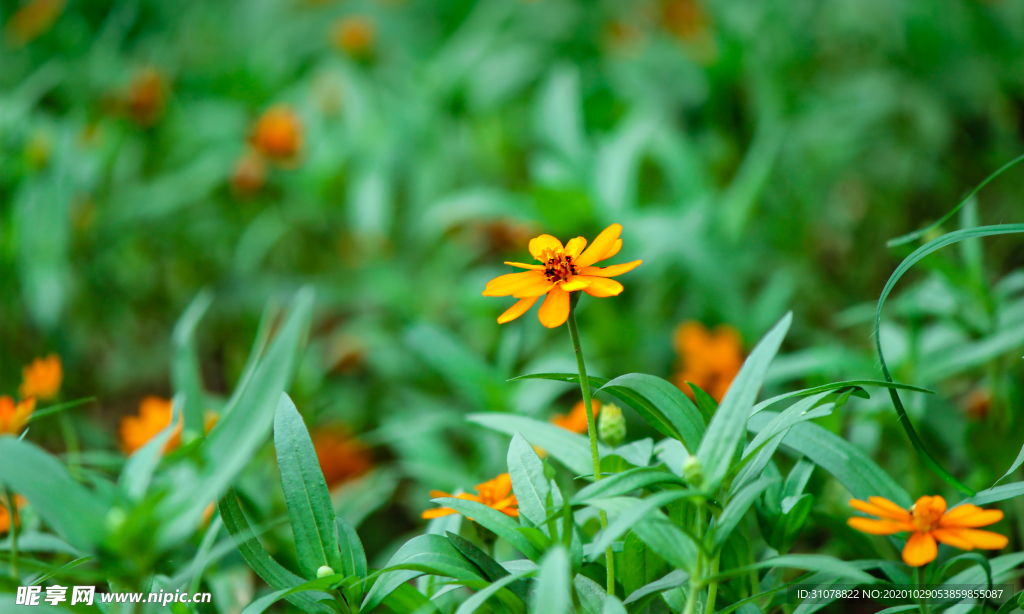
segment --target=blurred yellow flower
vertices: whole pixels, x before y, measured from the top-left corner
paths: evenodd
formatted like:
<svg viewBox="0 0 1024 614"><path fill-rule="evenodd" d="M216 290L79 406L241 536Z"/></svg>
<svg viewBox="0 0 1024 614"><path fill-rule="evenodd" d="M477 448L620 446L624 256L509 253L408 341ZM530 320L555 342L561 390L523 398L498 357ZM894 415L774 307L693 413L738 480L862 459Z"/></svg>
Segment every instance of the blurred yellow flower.
<svg viewBox="0 0 1024 614"><path fill-rule="evenodd" d="M550 422L562 428L575 433L583 434L588 432L586 412L584 402L581 400L576 403L568 414L560 414L551 418ZM596 419L601 409L601 403L595 399L592 402L592 409L594 418Z"/></svg>
<svg viewBox="0 0 1024 614"><path fill-rule="evenodd" d="M999 510L986 510L971 504L964 504L947 511L947 503L942 496L921 496L909 511L882 497L869 497L868 502L852 499L849 504L859 511L875 516L880 519L857 517L848 518L848 525L863 532L875 535L889 535L900 532L912 533L904 546L902 557L906 564L913 567L919 567L933 561L937 555L937 541L969 552L975 548L986 549L1003 549L1009 541L1005 536L975 528L993 524L1003 519L1003 512Z"/></svg>
<svg viewBox="0 0 1024 614"><path fill-rule="evenodd" d="M529 241L529 250L535 259L543 264L505 263L529 271L502 275L490 281L483 292L484 296L513 296L520 300L497 318L499 325L514 320L531 308L542 295L546 297L538 312L539 321L548 328L554 328L566 322L570 309L570 292L581 290L595 297L617 296L624 288L619 282L608 278L628 272L641 264L641 260L600 268L592 265L617 255L622 245L621 235L622 225L613 224L601 232L586 251L587 240L583 237L572 238L565 246L554 236L543 234Z"/></svg>
<svg viewBox="0 0 1024 614"><path fill-rule="evenodd" d="M295 161L302 146L302 125L296 113L291 107L284 105L278 105L270 108L259 118L255 125L251 138L251 143L258 151L271 160L281 163L290 163Z"/></svg>
<svg viewBox="0 0 1024 614"><path fill-rule="evenodd" d="M369 449L361 442L350 436L341 428L326 428L314 431L311 436L317 457L323 474L329 488L357 478L368 472L373 465Z"/></svg>
<svg viewBox="0 0 1024 614"><path fill-rule="evenodd" d="M147 67L137 72L130 83L127 98L127 107L130 115L140 126L149 127L156 123L163 113L166 97L166 85L164 79L158 71L151 67Z"/></svg>
<svg viewBox="0 0 1024 614"><path fill-rule="evenodd" d="M338 20L333 27L332 36L332 41L337 48L353 56L362 57L368 55L374 42L375 34L374 24L369 18L361 16L350 16Z"/></svg>
<svg viewBox="0 0 1024 614"><path fill-rule="evenodd" d="M687 382L691 382L706 392L716 400L720 402L743 364L742 342L737 330L729 326L719 326L712 332L699 322L688 321L676 328L673 344L682 360L681 368L674 378L675 384L693 399L693 392Z"/></svg>
<svg viewBox="0 0 1024 614"><path fill-rule="evenodd" d="M51 28L63 11L66 4L66 0L30 0L14 13L7 22L4 31L5 37L13 47L19 47L28 43Z"/></svg>
<svg viewBox="0 0 1024 614"><path fill-rule="evenodd" d="M23 398L33 397L45 401L54 399L59 392L62 381L62 365L60 357L55 354L51 354L45 358L37 358L22 369L22 383L19 389L19 396Z"/></svg>
<svg viewBox="0 0 1024 614"><path fill-rule="evenodd" d="M123 416L120 426L121 447L125 454L130 455L143 446L172 422L173 410L172 401L158 396L147 396L140 402L138 416ZM170 452L180 446L183 427L183 421L179 421L171 437L164 447L164 452ZM209 432L217 422L218 416L212 412L206 412L204 422L204 431Z"/></svg>
<svg viewBox="0 0 1024 614"><path fill-rule="evenodd" d="M34 410L36 402L35 398L28 398L15 403L11 396L0 396L0 435L8 434L18 436L23 431L24 427Z"/></svg>
<svg viewBox="0 0 1024 614"><path fill-rule="evenodd" d="M7 501L6 497L0 497L0 534L7 533L11 527L11 515L7 507ZM14 502L16 509L14 516L16 525L21 526L20 515L17 511L21 509L27 504L27 500L20 495L14 495Z"/></svg>
<svg viewBox="0 0 1024 614"><path fill-rule="evenodd" d="M478 495L472 495L465 493L454 495L441 491L434 490L430 492L431 498L451 497L478 502L512 517L519 517L517 497L512 493L512 483L509 473L504 473L489 481L480 484L475 487ZM422 518L429 519L460 513L455 510L443 507L427 510L422 513Z"/></svg>

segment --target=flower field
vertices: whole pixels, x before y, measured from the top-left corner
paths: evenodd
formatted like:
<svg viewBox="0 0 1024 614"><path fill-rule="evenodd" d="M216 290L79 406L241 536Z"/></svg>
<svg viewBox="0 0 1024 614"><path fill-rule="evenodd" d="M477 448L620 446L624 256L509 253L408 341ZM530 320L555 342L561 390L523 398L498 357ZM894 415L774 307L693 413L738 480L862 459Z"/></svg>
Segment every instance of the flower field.
<svg viewBox="0 0 1024 614"><path fill-rule="evenodd" d="M259 614L263 612L442 614L844 614L894 613L1008 614L1024 608L1024 42L1024 5L1014 0L599 0L222 0L13 0L0 7L0 614L42 611L113 614Z"/></svg>

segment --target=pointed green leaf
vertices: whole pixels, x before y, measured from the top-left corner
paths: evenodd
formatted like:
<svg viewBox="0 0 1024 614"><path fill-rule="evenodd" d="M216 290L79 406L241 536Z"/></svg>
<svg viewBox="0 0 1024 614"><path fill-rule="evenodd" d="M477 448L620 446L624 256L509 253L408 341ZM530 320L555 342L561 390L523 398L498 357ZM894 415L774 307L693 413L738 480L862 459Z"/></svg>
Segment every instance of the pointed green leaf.
<svg viewBox="0 0 1024 614"><path fill-rule="evenodd" d="M548 515L546 504L551 489L544 474L543 464L531 445L518 432L512 438L507 455L507 463L514 491L518 502L520 514L524 516L536 526L543 524Z"/></svg>
<svg viewBox="0 0 1024 614"><path fill-rule="evenodd" d="M680 440L691 451L697 449L705 430L703 417L698 409L680 389L662 378L640 373L632 373L615 378L604 385L598 392L605 392L630 405L647 423L667 436Z"/></svg>

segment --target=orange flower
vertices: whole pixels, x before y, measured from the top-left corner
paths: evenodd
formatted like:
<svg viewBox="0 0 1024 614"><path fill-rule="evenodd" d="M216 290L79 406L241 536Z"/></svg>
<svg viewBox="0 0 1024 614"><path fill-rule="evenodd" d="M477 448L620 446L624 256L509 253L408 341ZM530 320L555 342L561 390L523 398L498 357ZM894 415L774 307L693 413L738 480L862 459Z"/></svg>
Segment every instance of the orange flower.
<svg viewBox="0 0 1024 614"><path fill-rule="evenodd" d="M373 465L368 448L361 442L351 437L342 429L334 428L317 430L311 436L322 472L329 488L333 487L361 476L368 472Z"/></svg>
<svg viewBox="0 0 1024 614"><path fill-rule="evenodd" d="M130 115L138 124L145 127L152 126L159 119L163 112L166 96L166 87L161 74L151 67L140 70L136 73L129 87L127 98L127 106Z"/></svg>
<svg viewBox="0 0 1024 614"><path fill-rule="evenodd" d="M361 16L351 16L339 20L334 26L332 34L333 42L337 48L354 56L364 56L368 55L374 40L375 32L373 22L368 18Z"/></svg>
<svg viewBox="0 0 1024 614"><path fill-rule="evenodd" d="M729 326L719 326L712 333L698 321L688 321L676 328L674 344L678 353L682 359L682 367L675 378L675 384L693 399L693 392L687 382L692 382L718 401L722 399L743 364L742 346L739 332Z"/></svg>
<svg viewBox="0 0 1024 614"><path fill-rule="evenodd" d="M120 426L121 447L125 454L130 455L147 443L171 422L173 415L173 409L171 400L155 396L147 396L140 402L138 416L126 416L122 418ZM181 442L181 435L184 424L180 420L171 437L165 445L164 452L169 452L179 447ZM204 429L208 433L218 421L218 415L212 412L207 412L204 421Z"/></svg>
<svg viewBox="0 0 1024 614"><path fill-rule="evenodd" d="M946 501L940 496L922 496L909 510L905 510L894 503L882 497L869 497L868 502L852 499L849 504L859 511L878 517L878 520L854 516L847 521L850 526L860 531L875 535L889 535L904 531L912 533L902 552L902 558L907 565L917 568L936 559L937 541L963 550L984 549L1002 549L1009 543L1006 537L993 532L977 530L977 527L987 526L1002 520L1003 512L999 510L986 510L971 504L962 504L948 511Z"/></svg>
<svg viewBox="0 0 1024 614"><path fill-rule="evenodd" d="M251 195L260 191L265 183L266 177L266 164L262 155L255 151L249 151L242 155L237 162L231 177L232 188L240 195Z"/></svg>
<svg viewBox="0 0 1024 614"><path fill-rule="evenodd" d="M991 408L992 402L992 395L990 390L983 388L979 388L970 392L966 398L965 404L968 417L975 420L983 420L988 414Z"/></svg>
<svg viewBox="0 0 1024 614"><path fill-rule="evenodd" d="M11 527L11 515L7 507L8 502L6 497L0 497L0 534L7 533ZM15 507L19 510L23 508L27 503L26 499L20 495L15 495L14 498ZM20 525L20 513L15 513L16 524Z"/></svg>
<svg viewBox="0 0 1024 614"><path fill-rule="evenodd" d="M696 0L664 0L661 4L661 16L664 27L673 35L686 40L690 40L700 37L707 31L709 22L705 12Z"/></svg>
<svg viewBox="0 0 1024 614"><path fill-rule="evenodd" d="M550 422L560 427L575 433L587 433L588 429L585 406L583 401L579 400L568 414L560 414L551 418ZM601 403L596 400L592 400L592 409L595 420L601 408Z"/></svg>
<svg viewBox="0 0 1024 614"><path fill-rule="evenodd" d="M284 163L292 162L297 157L302 145L302 125L297 115L291 107L284 105L278 105L270 108L262 115L256 123L251 139L252 145L265 156L274 161Z"/></svg>
<svg viewBox="0 0 1024 614"><path fill-rule="evenodd" d="M66 0L30 0L10 17L4 29L7 38L12 46L17 47L24 45L49 30L64 10Z"/></svg>
<svg viewBox="0 0 1024 614"><path fill-rule="evenodd" d="M489 481L480 484L475 487L479 495L472 495L465 493L456 495L434 490L430 492L431 498L451 497L478 502L510 516L518 517L518 503L515 495L511 493L513 487L509 473L504 473ZM435 508L422 512L422 518L429 519L460 513L450 508Z"/></svg>
<svg viewBox="0 0 1024 614"><path fill-rule="evenodd" d="M0 396L0 435L7 434L18 436L23 430L26 423L34 410L36 402L34 398L23 399L16 404L11 396Z"/></svg>
<svg viewBox="0 0 1024 614"><path fill-rule="evenodd" d="M513 296L520 300L497 318L499 325L511 321L524 314L542 295L546 297L538 312L539 321L548 328L554 328L566 322L570 309L570 292L582 290L594 297L616 296L623 291L623 285L609 278L628 272L641 264L641 260L602 268L593 266L597 262L613 257L621 249L622 241L619 237L623 226L613 224L601 232L586 251L587 240L583 237L572 238L565 246L554 236L543 234L529 241L529 251L540 264L505 263L528 271L503 275L492 280L485 286L484 296Z"/></svg>
<svg viewBox="0 0 1024 614"><path fill-rule="evenodd" d="M22 370L22 383L19 389L19 395L23 398L34 397L41 400L51 400L57 396L62 382L62 363L58 355L51 354L45 358L37 358Z"/></svg>

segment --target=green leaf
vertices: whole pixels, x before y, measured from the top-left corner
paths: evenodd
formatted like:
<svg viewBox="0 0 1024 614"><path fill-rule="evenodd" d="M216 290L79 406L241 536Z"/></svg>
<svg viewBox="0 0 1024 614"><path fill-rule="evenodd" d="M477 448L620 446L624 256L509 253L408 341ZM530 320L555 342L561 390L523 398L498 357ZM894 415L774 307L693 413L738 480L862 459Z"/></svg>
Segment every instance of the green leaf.
<svg viewBox="0 0 1024 614"><path fill-rule="evenodd" d="M737 448L744 436L747 420L769 366L778 351L792 321L792 313L787 313L773 329L767 333L750 354L731 385L707 429L696 455L704 467L705 482L704 489L710 492L716 489L728 472Z"/></svg>
<svg viewBox="0 0 1024 614"><path fill-rule="evenodd" d="M643 499L636 499L634 504L615 516L614 520L596 536L590 547L595 554L603 553L614 542L632 528L637 523L647 518L660 508L674 501L701 495L701 493L685 490L675 490L657 493ZM602 507L602 501L592 501L591 503L598 507Z"/></svg>
<svg viewBox="0 0 1024 614"><path fill-rule="evenodd" d="M431 500L439 505L456 510L465 516L471 518L479 524L487 528L507 541L530 559L536 561L541 554L519 530L519 524L503 513L478 502L450 497L439 497Z"/></svg>
<svg viewBox="0 0 1024 614"><path fill-rule="evenodd" d="M172 417L170 423L132 454L126 462L119 477L119 486L128 498L135 501L142 500L148 488L155 470L161 460L167 441L171 438L181 421L184 395L179 393L174 398L172 404Z"/></svg>
<svg viewBox="0 0 1024 614"><path fill-rule="evenodd" d="M369 572L364 548L356 530L350 523L341 516L336 516L335 521L337 529L337 538L343 564L341 568L346 576L354 576L361 579L365 578Z"/></svg>
<svg viewBox="0 0 1024 614"><path fill-rule="evenodd" d="M291 589L304 583L303 579L289 571L274 560L264 549L257 539L243 513L233 490L229 490L219 502L219 510L225 526L243 557L252 569L272 588L279 590ZM305 594L295 594L284 597L291 603L304 610L321 614L333 614L334 610ZM330 597L326 593L322 593L323 597Z"/></svg>
<svg viewBox="0 0 1024 614"><path fill-rule="evenodd" d="M526 374L511 378L506 381L511 382L525 380L540 379L568 383L579 384L579 375L576 373L536 373L534 374ZM588 375L587 378L591 388L597 389L608 383L609 379L596 376Z"/></svg>
<svg viewBox="0 0 1024 614"><path fill-rule="evenodd" d="M501 578L494 581L487 587L477 592L463 602L457 610L455 614L473 614L493 596L509 585L534 574L534 570L524 570L512 574L508 574Z"/></svg>
<svg viewBox="0 0 1024 614"><path fill-rule="evenodd" d="M626 535L620 560L623 564L615 566L618 578L622 585L625 595L629 595L665 574L669 569L667 563L632 532Z"/></svg>
<svg viewBox="0 0 1024 614"><path fill-rule="evenodd" d="M264 596L252 602L242 610L241 614L261 614L268 608L275 603L289 596L308 591L322 591L332 589L343 581L345 578L341 573L312 580L291 588L279 590Z"/></svg>
<svg viewBox="0 0 1024 614"><path fill-rule="evenodd" d="M580 610L586 614L601 614L604 607L604 603L607 598L607 592L606 588L583 574L576 574L573 580L573 586L581 606Z"/></svg>
<svg viewBox="0 0 1024 614"><path fill-rule="evenodd" d="M650 375L639 373L632 373L615 378L601 387L597 392L605 392L630 405L646 422L665 435L679 440L691 451L697 449L705 432L704 422L699 410L680 389L666 380Z"/></svg>
<svg viewBox="0 0 1024 614"><path fill-rule="evenodd" d="M783 443L787 447L801 453L830 473L857 498L864 499L870 496L882 496L904 507L909 507L913 502L908 494L865 454L844 439L813 423L801 422L791 428ZM747 427L755 433L766 426L775 417L775 413L766 411L752 417Z"/></svg>
<svg viewBox="0 0 1024 614"><path fill-rule="evenodd" d="M628 470L602 479L589 485L578 492L572 501L574 505L584 504L589 500L596 498L605 498L625 495L637 489L653 485L666 483L686 486L686 481L666 470L659 468L640 467Z"/></svg>
<svg viewBox="0 0 1024 614"><path fill-rule="evenodd" d="M668 517L657 508L658 504L664 505L674 500L695 496L691 491L670 491L663 493L658 493L643 500L625 498L605 499L594 499L589 504L619 516L604 532L610 535L617 532L621 535L618 527L613 528L614 522L620 522L666 561L674 566L692 571L696 563L699 548L692 538L670 521ZM588 550L598 555L604 549L595 542L588 546Z"/></svg>
<svg viewBox="0 0 1024 614"><path fill-rule="evenodd" d="M718 551L723 545L758 496L769 486L777 482L775 478L765 477L750 484L743 488L732 497L719 517L715 521L710 540L712 553Z"/></svg>
<svg viewBox="0 0 1024 614"><path fill-rule="evenodd" d="M512 438L507 455L507 463L512 482L513 489L518 502L520 514L538 526L543 524L548 515L546 505L550 492L550 487L544 473L543 464L532 446L517 432Z"/></svg>
<svg viewBox="0 0 1024 614"><path fill-rule="evenodd" d="M449 531L445 533L450 541L460 553L477 566L488 580L493 582L508 576L509 572L491 557L471 542L460 536ZM509 590L526 603L529 595L529 587L525 581L514 582L509 586Z"/></svg>
<svg viewBox="0 0 1024 614"><path fill-rule="evenodd" d="M984 490L979 492L973 496L965 499L958 504L970 503L981 506L995 502L1011 499L1019 496L1024 495L1024 481L1002 485Z"/></svg>
<svg viewBox="0 0 1024 614"><path fill-rule="evenodd" d="M627 614L627 611L623 604L615 595L608 595L604 602L604 607L601 614Z"/></svg>
<svg viewBox="0 0 1024 614"><path fill-rule="evenodd" d="M1024 224L1008 224L1004 225L969 228L949 233L930 241L916 250L901 262L887 282L881 294L876 308L874 334L880 363L886 381L893 381L882 351L880 329L882 309L887 298L900 278L915 264L926 256L943 247L968 239L1007 234L1024 232ZM937 463L924 446L906 413L897 391L890 387L889 393L899 421L919 456L930 470L956 489L969 496L974 496L974 492Z"/></svg>
<svg viewBox="0 0 1024 614"><path fill-rule="evenodd" d="M705 391L695 384L691 382L687 382L693 392L697 407L701 414L705 424L709 423L718 408L718 402Z"/></svg>
<svg viewBox="0 0 1024 614"><path fill-rule="evenodd" d="M325 565L337 570L344 569L335 534L335 515L327 485L321 470L317 456L307 429L293 402L286 393L281 393L274 421L274 439L281 479L293 531L295 545L302 574L308 579L316 578L317 570Z"/></svg>
<svg viewBox="0 0 1024 614"><path fill-rule="evenodd" d="M540 563L540 568L537 573L539 580L531 610L532 614L564 613L569 611L571 603L570 587L570 571L568 554L562 546L556 546L549 551Z"/></svg>
<svg viewBox="0 0 1024 614"><path fill-rule="evenodd" d="M996 481L994 485L998 483L1015 472L1024 462L1024 447L1023 445L1017 457L1008 470Z"/></svg>
<svg viewBox="0 0 1024 614"><path fill-rule="evenodd" d="M193 300L178 320L172 334L173 355L171 361L171 376L173 389L184 396L183 414L184 418L183 441L188 442L204 433L204 411L207 405L206 396L202 381L198 355L194 340L195 329L212 302L213 296L209 291L203 290Z"/></svg>
<svg viewBox="0 0 1024 614"><path fill-rule="evenodd" d="M808 554L799 554L773 557L754 564L735 568L711 578L706 578L705 582L712 580L724 580L746 574L752 570L770 568L800 569L848 580L860 584L872 584L878 582L876 578L850 563L829 556Z"/></svg>
<svg viewBox="0 0 1024 614"><path fill-rule="evenodd" d="M468 414L467 420L499 432L514 435L518 432L532 444L540 447L575 473L585 475L593 473L593 464L590 452L590 445L587 437L570 432L553 424L518 415L496 413ZM611 449L598 443L599 451L602 457L612 453Z"/></svg>
<svg viewBox="0 0 1024 614"><path fill-rule="evenodd" d="M663 592L663 591L682 586L688 582L690 576L685 571L678 569L666 574L662 577L643 586L628 594L626 600L622 603L627 604L636 602L650 594Z"/></svg>
<svg viewBox="0 0 1024 614"><path fill-rule="evenodd" d="M822 392L839 390L856 387L874 387L893 388L929 394L936 394L932 390L899 383L874 380L852 380L828 384L781 394L763 401L754 406L751 416L776 403L790 398L815 394Z"/></svg>
<svg viewBox="0 0 1024 614"><path fill-rule="evenodd" d="M0 436L0 467L18 469L4 471L2 478L5 485L28 500L36 511L63 539L76 548L83 551L93 551L102 540L104 523L108 506L75 480L57 458L29 442L9 436Z"/></svg>
<svg viewBox="0 0 1024 614"><path fill-rule="evenodd" d="M444 537L432 534L426 534L415 537L404 544L391 558L384 569L378 575L372 587L364 599L360 609L364 611L371 610L381 603L385 598L410 580L425 574L431 574L455 578L459 580L479 580L483 578L479 569L468 560Z"/></svg>

